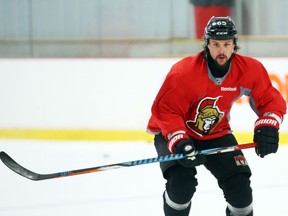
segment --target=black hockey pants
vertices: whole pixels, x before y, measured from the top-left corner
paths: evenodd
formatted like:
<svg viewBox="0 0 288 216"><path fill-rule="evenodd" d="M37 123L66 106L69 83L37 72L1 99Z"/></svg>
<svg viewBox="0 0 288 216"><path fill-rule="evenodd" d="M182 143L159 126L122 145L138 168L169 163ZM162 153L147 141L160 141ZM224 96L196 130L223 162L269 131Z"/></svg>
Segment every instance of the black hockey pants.
<svg viewBox="0 0 288 216"><path fill-rule="evenodd" d="M240 212L248 212L242 215L244 216L249 215L249 216L253 215L252 198L252 190L250 186L250 181L251 171L243 154L241 151L232 152L212 155L207 156L207 160L205 166L217 180L219 186L222 190L229 207ZM191 200L196 190L198 183L196 177L197 171L195 167L191 168L183 167L176 161L161 163L160 165L163 175L166 180L166 189L163 195L164 208L165 216L188 216L191 206ZM237 144L237 142L233 135L231 134L217 139L206 141L200 141L194 140L195 146L197 150L219 147L232 146ZM163 136L160 134L155 136L154 143L159 156L160 155L170 154L166 146L167 142Z"/></svg>

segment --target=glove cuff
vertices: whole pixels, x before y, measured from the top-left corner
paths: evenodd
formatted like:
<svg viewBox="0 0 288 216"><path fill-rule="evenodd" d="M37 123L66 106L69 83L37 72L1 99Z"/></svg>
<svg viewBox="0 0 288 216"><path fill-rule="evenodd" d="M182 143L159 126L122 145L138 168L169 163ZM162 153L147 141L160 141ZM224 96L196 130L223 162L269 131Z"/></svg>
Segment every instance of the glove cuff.
<svg viewBox="0 0 288 216"><path fill-rule="evenodd" d="M170 139L167 144L167 146L170 152L174 154L174 149L177 144L182 140L186 140L184 139L188 140L189 138L190 137L186 134L184 134L180 133L182 134L177 134L170 138Z"/></svg>
<svg viewBox="0 0 288 216"><path fill-rule="evenodd" d="M255 123L255 127L254 131L255 131L259 128L264 126L268 126L273 127L277 129L279 129L280 124L279 123L274 117L268 116L262 116L258 118Z"/></svg>

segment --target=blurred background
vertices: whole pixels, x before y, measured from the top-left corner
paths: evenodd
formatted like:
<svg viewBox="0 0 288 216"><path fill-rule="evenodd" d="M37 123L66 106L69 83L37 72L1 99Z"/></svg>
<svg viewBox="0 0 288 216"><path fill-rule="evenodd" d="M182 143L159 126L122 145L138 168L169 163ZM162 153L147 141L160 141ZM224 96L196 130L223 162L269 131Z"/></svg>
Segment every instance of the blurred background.
<svg viewBox="0 0 288 216"><path fill-rule="evenodd" d="M195 54L202 50L204 28L211 16L231 16L239 31L240 54L258 58L266 68L273 83L287 101L288 99L288 60L288 27L287 16L288 1L284 0L113 0L0 0L0 138L58 139L111 140L153 140L153 136L145 132L150 113L150 108L164 78L174 63L184 56ZM240 98L232 111L231 125L236 132L244 132L237 137L245 138L238 141L248 142L252 140L253 127L256 116L249 106L246 98ZM283 134L282 143L288 143L288 124L282 123Z"/></svg>
<svg viewBox="0 0 288 216"><path fill-rule="evenodd" d="M105 0L0 0L0 151L4 151L22 165L36 172L47 173L152 157L156 154L153 144L153 136L146 133L146 126L151 113L150 109L158 90L171 66L182 57L195 54L202 50L204 27L211 16L232 16L239 31L239 53L257 58L266 67L273 84L288 102L288 0ZM34 183L17 175L0 163L1 182L0 187L1 194L0 215L10 216L107 215L162 215L162 195L165 184L157 164L94 174ZM246 151L253 174L254 207L257 215L287 215L286 200L288 176L286 170L288 147L288 126L286 118L281 126L280 141L281 145L277 154L263 160L257 157L252 149ZM216 182L203 166L198 173L199 185L197 189L198 193L193 202L193 215L208 215L223 215L226 205ZM237 101L231 112L231 125L239 143L252 142L254 123L257 117L249 106L247 98L243 97ZM273 204L267 197L273 197Z"/></svg>
<svg viewBox="0 0 288 216"><path fill-rule="evenodd" d="M0 58L11 58L75 57L79 58L120 57L130 58L139 57L177 57L195 53L202 49L202 33L204 27L211 15L222 16L228 15L233 18L239 31L239 44L242 48L239 53L261 57L288 56L288 27L287 16L288 1L283 0L167 0L51 0L0 0Z"/></svg>

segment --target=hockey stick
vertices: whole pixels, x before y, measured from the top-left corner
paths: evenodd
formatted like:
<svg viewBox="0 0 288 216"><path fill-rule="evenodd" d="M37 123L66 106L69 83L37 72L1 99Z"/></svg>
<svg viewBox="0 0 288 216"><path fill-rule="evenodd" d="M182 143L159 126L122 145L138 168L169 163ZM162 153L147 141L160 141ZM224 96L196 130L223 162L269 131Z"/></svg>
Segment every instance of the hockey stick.
<svg viewBox="0 0 288 216"><path fill-rule="evenodd" d="M15 161L6 153L3 150L0 154L0 157L4 164L13 171L22 176L31 180L36 180L34 181L49 179L64 177L83 174L96 172L103 171L120 168L124 167L128 167L147 164L161 162L166 162L175 160L184 159L186 156L182 154L177 154L165 155L153 158L144 159L112 164L88 168L67 171L49 174L39 174L35 172L29 170L19 164ZM249 143L245 144L241 144L236 146L226 147L214 148L195 152L195 155L199 154L203 154L207 155L223 153L227 152L236 151L243 149L252 148L257 145L254 143Z"/></svg>

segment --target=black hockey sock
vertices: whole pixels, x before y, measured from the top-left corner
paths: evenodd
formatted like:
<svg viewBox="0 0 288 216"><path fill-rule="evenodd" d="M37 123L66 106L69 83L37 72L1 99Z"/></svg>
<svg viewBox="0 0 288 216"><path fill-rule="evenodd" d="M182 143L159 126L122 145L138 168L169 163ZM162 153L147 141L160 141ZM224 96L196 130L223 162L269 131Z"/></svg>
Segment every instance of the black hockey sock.
<svg viewBox="0 0 288 216"><path fill-rule="evenodd" d="M191 203L190 204L186 209L182 210L176 210L172 208L165 202L164 203L164 210L165 216L188 216L190 211Z"/></svg>
<svg viewBox="0 0 288 216"><path fill-rule="evenodd" d="M189 204L185 209L181 210L177 210L169 206L166 201L165 196L165 191L163 195L164 210L165 216L188 216L190 211L191 205L191 201Z"/></svg>
<svg viewBox="0 0 288 216"><path fill-rule="evenodd" d="M226 216L233 216L229 210L227 206L226 211ZM246 216L253 216L253 210L251 213Z"/></svg>

